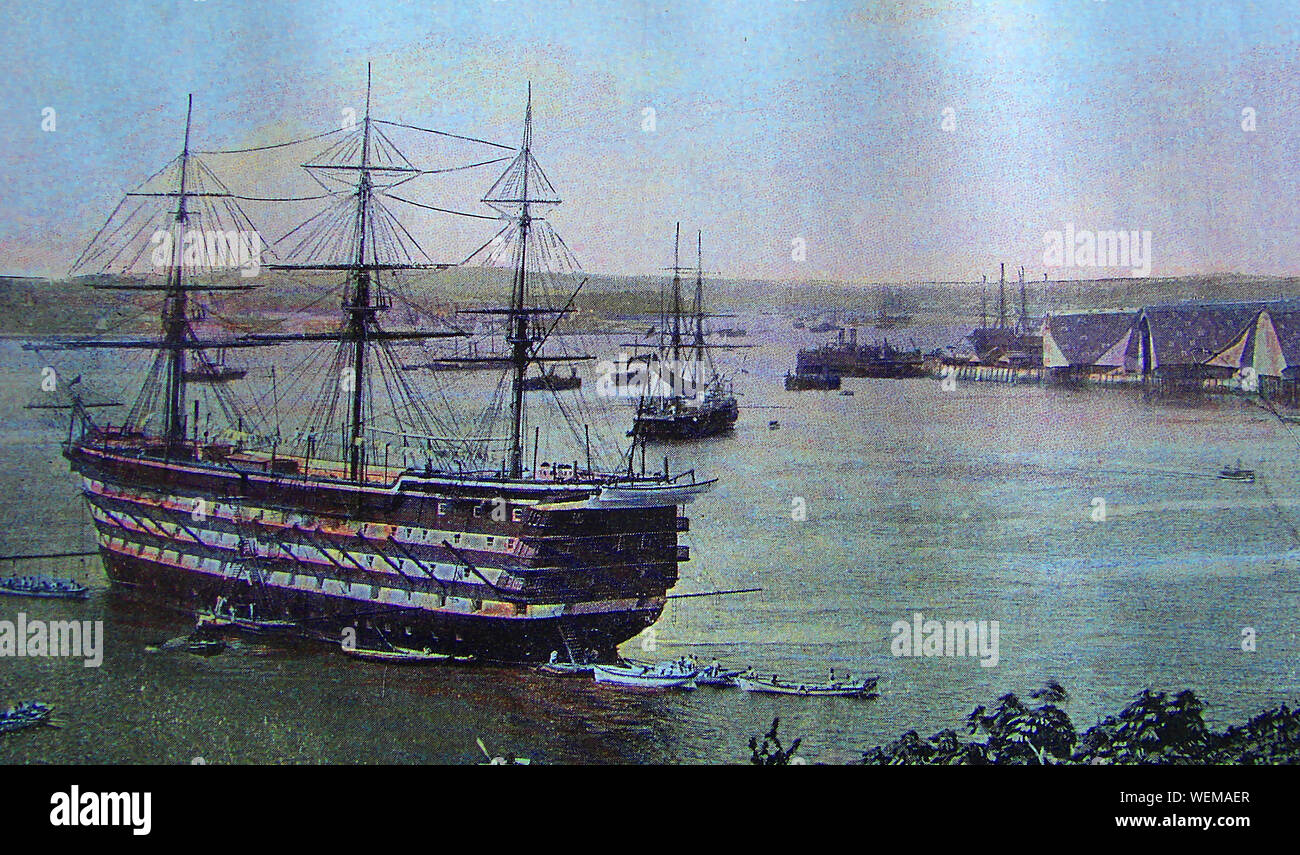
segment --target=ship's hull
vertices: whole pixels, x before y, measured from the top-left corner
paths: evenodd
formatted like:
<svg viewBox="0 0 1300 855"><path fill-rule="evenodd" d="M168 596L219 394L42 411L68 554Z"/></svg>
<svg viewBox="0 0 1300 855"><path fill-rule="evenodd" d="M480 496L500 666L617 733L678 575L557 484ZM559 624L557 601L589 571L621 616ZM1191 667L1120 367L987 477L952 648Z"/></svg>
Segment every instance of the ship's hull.
<svg viewBox="0 0 1300 855"><path fill-rule="evenodd" d="M212 608L218 599L256 609L258 619L295 621L299 634L337 644L349 628L363 639L379 634L397 644L503 662L545 661L552 651L613 655L617 646L657 621L686 552L677 546L677 505L645 507L595 500L599 485L506 481L496 484L427 476L404 476L388 486L370 486L272 471L196 460L163 461L72 443L66 453L82 478L109 581L149 601L192 613Z"/></svg>
<svg viewBox="0 0 1300 855"><path fill-rule="evenodd" d="M650 439L665 441L684 441L704 438L722 434L732 430L738 417L738 411L734 408L695 410L680 414L668 415L638 416L634 422L633 435Z"/></svg>
<svg viewBox="0 0 1300 855"><path fill-rule="evenodd" d="M897 352L887 355L874 352L876 348L841 347L802 350L797 354L796 369L798 374L819 374L830 372L846 377L886 379L901 379L928 376L929 369L920 353L901 354Z"/></svg>
<svg viewBox="0 0 1300 855"><path fill-rule="evenodd" d="M795 391L818 390L824 391L839 390L842 384L840 375L833 373L820 373L816 374L794 374L785 376L784 386L786 391Z"/></svg>

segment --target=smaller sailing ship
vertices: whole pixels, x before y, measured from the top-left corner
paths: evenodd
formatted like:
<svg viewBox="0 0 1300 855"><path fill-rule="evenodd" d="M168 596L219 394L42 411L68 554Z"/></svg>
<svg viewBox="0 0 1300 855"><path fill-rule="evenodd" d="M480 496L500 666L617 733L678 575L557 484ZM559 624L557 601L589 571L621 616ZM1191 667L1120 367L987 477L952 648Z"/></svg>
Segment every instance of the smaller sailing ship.
<svg viewBox="0 0 1300 855"><path fill-rule="evenodd" d="M709 354L715 348L741 347L737 345L713 345L706 342L704 323L702 251L702 237L697 235L697 258L695 294L689 317L683 300L681 274L691 269L679 266L680 227L678 223L674 251L673 277L668 298L668 316L662 326L657 375L639 402L631 435L642 439L685 440L707 437L730 431L738 419L739 409L729 380L717 371ZM685 327L688 322L693 326L691 342L687 343Z"/></svg>

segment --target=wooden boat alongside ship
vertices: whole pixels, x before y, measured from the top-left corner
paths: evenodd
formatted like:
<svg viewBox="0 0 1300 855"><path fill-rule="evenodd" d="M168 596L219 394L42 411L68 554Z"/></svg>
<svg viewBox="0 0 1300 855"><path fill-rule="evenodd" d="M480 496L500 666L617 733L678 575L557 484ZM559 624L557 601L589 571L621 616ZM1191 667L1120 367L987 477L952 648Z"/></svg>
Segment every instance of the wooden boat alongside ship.
<svg viewBox="0 0 1300 855"><path fill-rule="evenodd" d="M475 659L472 655L459 655L435 652L425 648L419 650L395 645L391 645L388 649L359 647L344 643L340 647L343 654L355 659L386 664L416 664L468 663Z"/></svg>
<svg viewBox="0 0 1300 855"><path fill-rule="evenodd" d="M238 614L232 604L223 608L219 606L213 609L201 610L196 613L196 629L200 631L218 631L223 630L247 632L257 634L269 634L294 632L299 629L298 622L293 620L264 618L255 615L252 606L247 607L247 614Z"/></svg>

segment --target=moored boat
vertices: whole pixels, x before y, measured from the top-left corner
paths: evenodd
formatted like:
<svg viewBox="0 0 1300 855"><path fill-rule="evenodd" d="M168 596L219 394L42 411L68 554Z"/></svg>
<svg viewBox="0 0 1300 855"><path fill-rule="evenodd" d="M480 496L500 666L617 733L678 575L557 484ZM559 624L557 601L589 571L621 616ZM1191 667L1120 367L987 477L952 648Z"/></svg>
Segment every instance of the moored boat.
<svg viewBox="0 0 1300 855"><path fill-rule="evenodd" d="M705 685L719 687L736 687L736 679L747 673L746 670L729 670L722 667L719 662L715 661L698 673L696 680L698 685Z"/></svg>
<svg viewBox="0 0 1300 855"><path fill-rule="evenodd" d="M463 663L473 661L473 655L457 655L432 651L427 648L419 650L393 645L391 649L361 648L344 642L340 648L345 655L357 659L388 664L428 664L454 662Z"/></svg>
<svg viewBox="0 0 1300 855"><path fill-rule="evenodd" d="M252 604L245 607L248 614L242 614L234 603L225 603L224 598L218 598L218 604L212 609L199 611L196 616L196 630L236 630L260 634L288 632L298 630L298 622L293 620L264 618L257 615Z"/></svg>
<svg viewBox="0 0 1300 855"><path fill-rule="evenodd" d="M549 660L538 668L541 672L557 676L592 676L595 664L593 657L585 656L571 656L567 659L561 659L558 651L552 651Z"/></svg>
<svg viewBox="0 0 1300 855"><path fill-rule="evenodd" d="M228 646L227 642L221 638L213 637L193 636L187 644L187 650L194 655L205 656L217 655L225 650Z"/></svg>
<svg viewBox="0 0 1300 855"><path fill-rule="evenodd" d="M1245 469L1241 467L1240 461L1237 461L1233 466L1225 466L1218 474L1218 479L1246 483L1254 483L1255 479L1255 470Z"/></svg>
<svg viewBox="0 0 1300 855"><path fill-rule="evenodd" d="M24 701L0 713L0 734L5 734L31 727L49 724L49 720L52 713L52 706L38 701Z"/></svg>
<svg viewBox="0 0 1300 855"><path fill-rule="evenodd" d="M840 389L842 380L840 374L828 369L813 372L787 373L784 380L784 387L786 391L796 391L817 390L824 391Z"/></svg>
<svg viewBox="0 0 1300 855"><path fill-rule="evenodd" d="M684 670L676 663L662 666L653 666L634 664L628 666L600 665L593 666L593 674L596 682L630 688L663 689L694 689L699 672L695 670Z"/></svg>
<svg viewBox="0 0 1300 855"><path fill-rule="evenodd" d="M871 677L856 682L800 683L789 683L781 680L774 675L770 680L752 676L739 676L735 678L736 685L744 691L755 693L806 696L867 697L873 695L879 678Z"/></svg>
<svg viewBox="0 0 1300 855"><path fill-rule="evenodd" d="M73 580L56 578L43 575L31 576L9 577L0 580L0 594L29 597L48 598L83 599L89 596L89 588Z"/></svg>

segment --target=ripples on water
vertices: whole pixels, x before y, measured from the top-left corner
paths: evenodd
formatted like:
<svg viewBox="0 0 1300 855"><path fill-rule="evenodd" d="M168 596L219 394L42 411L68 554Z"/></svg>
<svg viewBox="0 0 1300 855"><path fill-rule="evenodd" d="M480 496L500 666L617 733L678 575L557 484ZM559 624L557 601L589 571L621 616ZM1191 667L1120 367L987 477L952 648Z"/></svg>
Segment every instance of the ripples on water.
<svg viewBox="0 0 1300 855"><path fill-rule="evenodd" d="M466 667L401 669L356 663L323 646L244 643L212 659L149 646L187 634L187 622L99 590L88 603L0 600L0 617L104 619L107 636L104 667L90 670L74 660L0 660L0 704L34 696L52 703L67 727L0 739L0 760L7 762L403 762L477 762L477 736L495 753L516 753L546 762L737 762L747 759L746 741L781 715L783 735L802 737L809 758L842 762L913 727L924 735L959 723L972 706L1058 678L1073 695L1065 709L1085 728L1142 688L1195 690L1218 725L1297 697L1299 575L1296 439L1287 427L1243 400L1194 405L1152 404L1131 393L965 383L945 394L936 381L845 380L856 396L783 392L779 381L802 339L785 332L745 355L741 405L791 409L744 409L734 436L671 451L674 469L690 464L724 479L714 493L690 507L692 560L682 566L681 592L762 585L762 594L674 601L656 628L653 654L634 639L624 651L641 658L698 657L809 680L827 672L880 673L882 698L871 701L766 697L708 688L668 695L626 693L524 670ZM40 362L3 341L0 463L8 474L0 540L5 553L81 547L89 541L74 482L58 458L60 426L21 406L37 398ZM976 659L892 658L890 625L918 611L934 619L998 620L1001 628L1000 664L983 669ZM1256 486L1217 481L1217 469L1238 458L1264 475ZM84 364L88 384L118 371L110 358ZM1242 627L1258 630L1257 652L1240 650ZM751 330L789 322L767 317L744 319ZM1092 522L1093 498L1106 500L1107 521ZM795 496L806 500L807 521L791 519ZM94 562L89 577L104 585Z"/></svg>

